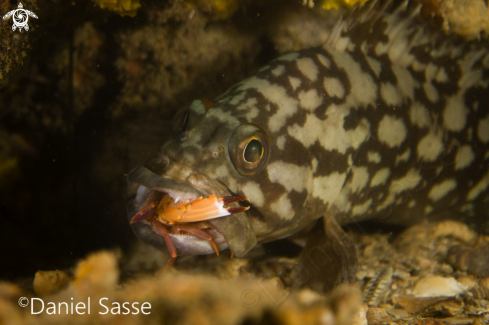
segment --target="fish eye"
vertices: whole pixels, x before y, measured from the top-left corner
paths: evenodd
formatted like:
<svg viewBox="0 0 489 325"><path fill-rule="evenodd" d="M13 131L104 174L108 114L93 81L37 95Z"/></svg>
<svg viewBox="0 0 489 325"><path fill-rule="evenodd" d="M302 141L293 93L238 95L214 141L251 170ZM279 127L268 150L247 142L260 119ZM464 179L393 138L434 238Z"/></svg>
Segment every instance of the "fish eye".
<svg viewBox="0 0 489 325"><path fill-rule="evenodd" d="M175 116L173 120L172 125L174 136L179 138L181 139L185 137L185 133L188 129L189 123L189 110L190 109L186 108L185 109L178 111Z"/></svg>
<svg viewBox="0 0 489 325"><path fill-rule="evenodd" d="M254 162L258 161L263 155L263 147L259 141L255 139L251 139L253 140L249 141L244 151L244 157L245 161L253 163Z"/></svg>
<svg viewBox="0 0 489 325"><path fill-rule="evenodd" d="M236 128L230 138L228 145L230 158L234 166L238 173L244 176L250 176L260 172L266 164L268 158L269 152L268 138L264 130L258 126L251 124L242 124Z"/></svg>
<svg viewBox="0 0 489 325"><path fill-rule="evenodd" d="M188 119L189 113L187 112L184 117L184 122L183 120L182 128L183 132L187 131L188 125Z"/></svg>
<svg viewBox="0 0 489 325"><path fill-rule="evenodd" d="M180 110L176 113L173 119L172 127L175 138L180 139L181 141L185 140L186 136L186 132L189 130L189 126L192 125L211 108L215 105L209 100L202 98L203 99L194 100L190 105L190 106Z"/></svg>

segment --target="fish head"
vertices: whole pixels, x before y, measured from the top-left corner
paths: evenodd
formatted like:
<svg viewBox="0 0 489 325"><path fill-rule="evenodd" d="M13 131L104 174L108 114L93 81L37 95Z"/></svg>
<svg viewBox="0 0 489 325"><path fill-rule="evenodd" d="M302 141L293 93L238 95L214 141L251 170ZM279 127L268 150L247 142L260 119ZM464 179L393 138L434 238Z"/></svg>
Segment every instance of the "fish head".
<svg viewBox="0 0 489 325"><path fill-rule="evenodd" d="M178 113L174 123L174 137L163 145L159 153L144 165L133 170L128 176L128 193L129 199L127 215L129 219L141 209L146 195L153 189L169 194L176 202L195 199L201 196L205 197L213 194L219 197L239 195L245 196L249 199L242 203L250 208L246 211L208 221L219 231L209 230L220 251L229 248L238 257L246 254L257 242L268 241L285 237L304 227L317 217L309 218L309 223L303 216L311 213L307 211L310 185L312 181L313 167L310 162L308 150L303 145L289 143L290 153L275 147L278 140L276 133L269 131L268 124L269 116L275 114L266 109L254 110L258 102L247 108L240 107L239 103L248 100L238 92L220 99L215 106L204 100L196 100L188 108ZM179 255L197 255L214 253L207 241L188 234L179 236L172 234L172 241ZM143 223L133 223L132 227L138 237L145 242L163 251L167 251L166 246L160 235L156 234L149 226Z"/></svg>

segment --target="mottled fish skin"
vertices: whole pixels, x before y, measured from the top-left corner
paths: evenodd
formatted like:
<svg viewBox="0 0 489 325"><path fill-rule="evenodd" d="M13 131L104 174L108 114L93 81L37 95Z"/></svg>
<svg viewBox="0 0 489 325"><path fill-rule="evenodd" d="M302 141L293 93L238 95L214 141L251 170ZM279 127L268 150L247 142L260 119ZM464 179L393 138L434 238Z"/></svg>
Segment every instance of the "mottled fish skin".
<svg viewBox="0 0 489 325"><path fill-rule="evenodd" d="M489 52L483 43L457 42L441 34L435 34L418 19L420 6L404 2L393 10L373 4L352 20L338 23L336 31L324 46L287 54L273 61L254 75L232 87L209 110L201 100L192 102L189 111L188 130L184 137L175 138L164 145L160 153L185 166L225 185L231 193L248 196L251 208L247 213L258 242L265 242L289 236L324 215L332 215L341 224L376 218L389 223L405 225L433 217L447 210L461 217L475 217L478 206L489 198ZM269 155L265 165L256 174L244 176L238 172L230 156L229 142L238 126L247 123L256 126L263 131L268 139ZM486 211L480 220L487 222L489 218Z"/></svg>

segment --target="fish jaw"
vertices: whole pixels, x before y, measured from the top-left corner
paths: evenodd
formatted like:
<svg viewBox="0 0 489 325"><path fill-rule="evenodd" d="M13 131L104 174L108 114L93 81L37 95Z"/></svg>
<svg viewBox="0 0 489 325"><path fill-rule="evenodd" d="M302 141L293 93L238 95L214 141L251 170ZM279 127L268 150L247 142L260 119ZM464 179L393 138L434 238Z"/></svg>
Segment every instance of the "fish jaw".
<svg viewBox="0 0 489 325"><path fill-rule="evenodd" d="M140 240L164 252L170 252L162 236L155 232L148 222L131 222L148 204L149 196L153 193L167 193L177 204L181 205L188 201L195 201L205 197L217 196L221 197L232 196L223 185L200 174L194 173L187 176L185 182L178 182L168 175L160 176L143 166L139 166L128 174L128 193L127 216L133 230ZM231 211L240 211L235 214L220 217L207 221L211 227L206 228L206 232L211 236L219 251L230 248L236 256L242 256L255 245L256 240L247 216L244 208L228 198L223 204L229 203ZM203 255L216 253L215 249L208 240L203 239L184 231L170 231L169 235L178 255ZM177 180L182 181L182 175L174 175ZM150 213L154 213L154 209L147 209ZM188 222L184 224L192 226L193 222ZM147 216L139 216L138 221ZM183 170L176 168L170 168L170 170ZM248 235L243 238L243 232Z"/></svg>

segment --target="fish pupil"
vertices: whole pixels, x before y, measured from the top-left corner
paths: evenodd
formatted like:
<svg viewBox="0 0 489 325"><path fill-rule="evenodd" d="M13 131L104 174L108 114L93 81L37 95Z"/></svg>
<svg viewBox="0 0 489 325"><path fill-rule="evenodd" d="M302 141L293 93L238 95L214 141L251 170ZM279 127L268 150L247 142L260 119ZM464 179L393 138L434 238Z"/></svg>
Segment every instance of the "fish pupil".
<svg viewBox="0 0 489 325"><path fill-rule="evenodd" d="M258 161L261 157L262 156L263 148L262 144L257 140L251 140L248 144L246 148L244 153L244 157L247 162L254 162Z"/></svg>

